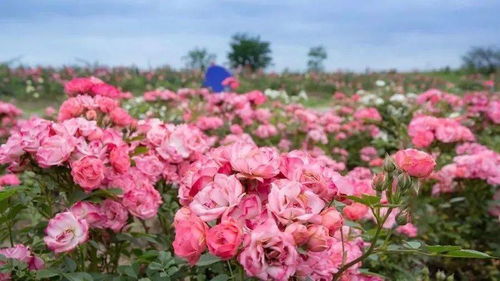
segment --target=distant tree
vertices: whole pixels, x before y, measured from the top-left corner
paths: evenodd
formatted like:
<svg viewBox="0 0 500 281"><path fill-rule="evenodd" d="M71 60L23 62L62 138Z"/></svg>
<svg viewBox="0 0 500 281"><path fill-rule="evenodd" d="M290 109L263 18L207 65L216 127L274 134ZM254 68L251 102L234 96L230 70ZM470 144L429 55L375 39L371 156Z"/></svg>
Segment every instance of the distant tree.
<svg viewBox="0 0 500 281"><path fill-rule="evenodd" d="M270 44L269 42L261 41L260 36L250 36L247 34L236 34L232 36L232 40L230 44L230 51L228 55L228 58L232 67L237 67L241 66L250 68L251 72L259 69L263 69L270 65L272 59L270 55L271 53Z"/></svg>
<svg viewBox="0 0 500 281"><path fill-rule="evenodd" d="M324 47L322 46L316 46L318 47L313 47L309 50L308 55L309 59L307 63L308 67L308 71L313 72L322 72L324 68L323 66L323 62L327 57L327 53Z"/></svg>
<svg viewBox="0 0 500 281"><path fill-rule="evenodd" d="M203 71L216 59L216 55L208 52L205 48L197 48L197 47L188 52L187 55L182 58L185 62L188 69L195 69Z"/></svg>
<svg viewBox="0 0 500 281"><path fill-rule="evenodd" d="M493 47L473 47L462 57L463 63L464 68L470 71L477 71L489 74L494 72L500 68L500 49Z"/></svg>

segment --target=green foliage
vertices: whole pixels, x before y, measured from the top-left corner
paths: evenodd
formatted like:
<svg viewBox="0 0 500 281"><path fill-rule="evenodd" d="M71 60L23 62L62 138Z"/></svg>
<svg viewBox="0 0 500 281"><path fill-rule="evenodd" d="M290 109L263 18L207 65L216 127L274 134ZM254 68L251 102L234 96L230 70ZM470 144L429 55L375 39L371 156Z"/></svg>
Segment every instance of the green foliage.
<svg viewBox="0 0 500 281"><path fill-rule="evenodd" d="M186 56L182 57L185 62L188 69L196 70L205 71L208 66L215 61L216 57L216 55L208 52L207 49L203 48L193 48L195 49L189 51Z"/></svg>
<svg viewBox="0 0 500 281"><path fill-rule="evenodd" d="M500 49L493 47L473 47L462 57L463 63L463 67L472 73L477 72L481 72L486 74L490 74L500 69Z"/></svg>
<svg viewBox="0 0 500 281"><path fill-rule="evenodd" d="M309 58L307 63L308 69L308 71L313 72L322 72L324 68L323 63L323 62L327 57L327 53L324 47L322 46L316 46L318 47L313 47L309 50L308 55Z"/></svg>
<svg viewBox="0 0 500 281"><path fill-rule="evenodd" d="M272 59L270 55L271 54L270 43L265 41L261 41L260 36L251 36L247 34L236 34L232 36L232 40L230 44L230 51L228 54L228 58L232 67L240 67L240 66L249 68L252 72L259 69L263 69L270 65Z"/></svg>

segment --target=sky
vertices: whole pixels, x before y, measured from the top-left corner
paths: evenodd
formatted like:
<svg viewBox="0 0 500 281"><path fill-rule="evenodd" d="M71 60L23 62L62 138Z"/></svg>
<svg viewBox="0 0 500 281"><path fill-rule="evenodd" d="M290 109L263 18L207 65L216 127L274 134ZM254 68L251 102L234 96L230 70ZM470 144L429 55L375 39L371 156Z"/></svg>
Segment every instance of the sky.
<svg viewBox="0 0 500 281"><path fill-rule="evenodd" d="M144 68L168 65L179 68L184 66L183 56L193 47L204 47L217 56L216 63L226 64L230 39L233 34L240 32L256 35L271 43L273 64L268 70L281 71L287 68L294 71L305 71L308 49L321 44L327 49L328 57L324 64L327 71L342 70L363 71L367 68L375 70L397 69L401 71L430 69L447 66L456 67L460 65L462 55L472 46L500 46L500 0L355 0L156 0L0 0L0 62L18 58L17 63L54 66L82 64L82 61L112 66L122 66L135 65Z"/></svg>

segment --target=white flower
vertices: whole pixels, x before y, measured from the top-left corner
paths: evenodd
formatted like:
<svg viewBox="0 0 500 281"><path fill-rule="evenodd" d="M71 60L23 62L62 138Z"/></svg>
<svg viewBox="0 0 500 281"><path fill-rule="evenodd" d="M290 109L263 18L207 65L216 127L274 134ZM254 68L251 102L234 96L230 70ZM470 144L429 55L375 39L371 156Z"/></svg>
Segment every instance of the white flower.
<svg viewBox="0 0 500 281"><path fill-rule="evenodd" d="M298 95L298 97L304 100L308 100L308 96L306 92L303 90L301 90Z"/></svg>
<svg viewBox="0 0 500 281"><path fill-rule="evenodd" d="M376 105L380 105L384 103L384 100L378 96L373 94L366 94L360 98L360 102L364 104L365 105L370 105L374 104Z"/></svg>
<svg viewBox="0 0 500 281"><path fill-rule="evenodd" d="M407 99L403 94L393 94L395 95L391 96L389 100L392 102L405 103Z"/></svg>
<svg viewBox="0 0 500 281"><path fill-rule="evenodd" d="M456 118L460 116L460 113L458 112L454 112L450 114L449 113L449 118Z"/></svg>
<svg viewBox="0 0 500 281"><path fill-rule="evenodd" d="M280 91L270 89L266 89L264 92L265 95L273 99L275 99L279 97L280 93Z"/></svg>
<svg viewBox="0 0 500 281"><path fill-rule="evenodd" d="M388 134L384 131L380 131L377 136L375 136L376 139L380 139L384 141L388 141Z"/></svg>
<svg viewBox="0 0 500 281"><path fill-rule="evenodd" d="M375 82L376 86L380 87L384 87L386 84L386 82L382 80L378 80Z"/></svg>
<svg viewBox="0 0 500 281"><path fill-rule="evenodd" d="M406 95L408 99L415 99L419 96L417 94L413 93L407 93L407 95Z"/></svg>

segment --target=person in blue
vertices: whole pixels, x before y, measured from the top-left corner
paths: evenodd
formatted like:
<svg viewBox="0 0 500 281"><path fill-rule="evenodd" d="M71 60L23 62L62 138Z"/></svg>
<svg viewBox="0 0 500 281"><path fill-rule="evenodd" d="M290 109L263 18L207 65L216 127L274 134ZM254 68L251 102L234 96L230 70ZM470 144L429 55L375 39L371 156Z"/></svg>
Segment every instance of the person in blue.
<svg viewBox="0 0 500 281"><path fill-rule="evenodd" d="M210 89L215 93L219 93L224 91L226 87L221 83L227 78L232 76L232 75L228 70L221 66L216 65L212 65L206 70L205 74L204 83L203 81L203 86Z"/></svg>

